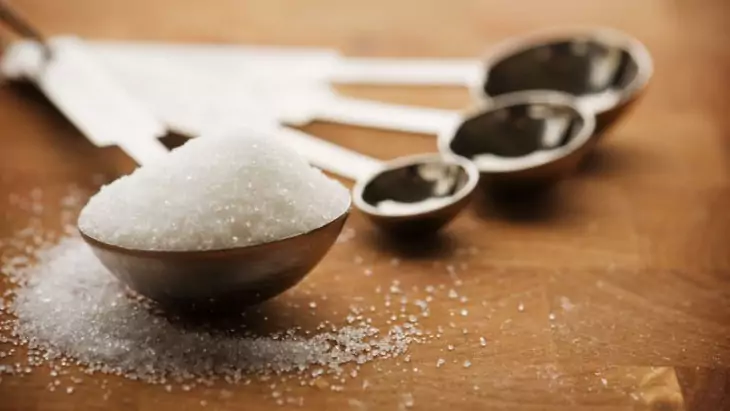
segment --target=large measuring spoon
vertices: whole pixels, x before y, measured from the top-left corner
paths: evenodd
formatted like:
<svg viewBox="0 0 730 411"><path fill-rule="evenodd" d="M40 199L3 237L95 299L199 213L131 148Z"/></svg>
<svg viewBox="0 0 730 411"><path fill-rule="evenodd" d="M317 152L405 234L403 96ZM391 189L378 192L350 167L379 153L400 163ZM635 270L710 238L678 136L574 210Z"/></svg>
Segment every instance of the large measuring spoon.
<svg viewBox="0 0 730 411"><path fill-rule="evenodd" d="M105 243L80 231L81 236L108 270L135 291L161 303L189 308L198 307L237 307L254 304L272 297L295 285L323 258L340 233L348 214L349 207L341 215L319 228L288 238L259 245L211 251L170 252L127 249ZM42 66L22 65L16 67L31 79L90 141L99 146L117 144L141 165L153 163L166 154L166 150L156 138L164 126L132 99L98 67L79 41L68 40L49 44L51 59L38 62ZM21 58L19 62L29 61Z"/></svg>
<svg viewBox="0 0 730 411"><path fill-rule="evenodd" d="M322 226L307 232L279 240L257 245L206 251L154 251L124 248L106 243L79 230L83 239L90 245L95 255L109 271L136 292L169 307L187 309L235 309L254 304L271 298L294 286L318 264L334 243L341 231L348 216L350 206L343 213ZM145 161L156 161L157 139L148 139L146 147L156 152L136 157ZM145 148L138 144L136 154Z"/></svg>
<svg viewBox="0 0 730 411"><path fill-rule="evenodd" d="M600 28L585 28L542 31L506 41L492 48L478 70L470 60L378 59L343 58L331 50L237 46L180 45L106 42L94 43L98 52L113 70L129 70L134 65L150 68L154 66L168 72L170 66L187 67L216 78L226 78L232 83L248 80L280 87L283 95L291 95L302 83L355 82L370 84L432 84L469 86L477 100L492 98L506 93L529 90L548 90L561 91L574 95L582 107L597 114L596 134L602 132L622 114L641 95L653 72L651 55L639 41L617 30ZM319 112L326 120L339 121L326 111L331 107L338 107L335 102ZM339 104L340 109L348 109L345 105ZM319 96L327 95L320 90Z"/></svg>
<svg viewBox="0 0 730 411"><path fill-rule="evenodd" d="M292 129L281 128L277 133L291 146L301 154L313 165L356 182L353 191L353 201L356 207L378 226L397 234L416 234L436 231L453 219L467 204L479 180L478 170L471 162L461 157L424 154L402 157L386 162L380 161Z"/></svg>

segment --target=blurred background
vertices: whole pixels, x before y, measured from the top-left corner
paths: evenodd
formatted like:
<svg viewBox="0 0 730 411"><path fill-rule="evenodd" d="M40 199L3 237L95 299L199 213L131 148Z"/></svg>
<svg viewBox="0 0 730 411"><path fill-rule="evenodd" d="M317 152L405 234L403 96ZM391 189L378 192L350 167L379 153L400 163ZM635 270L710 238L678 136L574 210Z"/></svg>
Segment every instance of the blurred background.
<svg viewBox="0 0 730 411"><path fill-rule="evenodd" d="M580 173L558 186L555 203L524 215L479 203L451 225L443 243L480 247L473 280L490 273L474 292L509 303L503 318L513 318L516 302L529 289L533 298L527 315L516 317L514 337L489 346L482 369L475 365L469 378L485 378L481 398L476 400L468 382L437 373L418 378L425 403L445 409L468 398L475 410L486 397L496 407L513 410L548 402L556 409L591 409L603 401L610 410L730 410L728 326L730 251L730 0L528 0L512 1L424 0L123 0L12 0L12 4L48 35L74 34L87 39L141 40L332 47L349 56L418 57L478 57L497 42L541 29L569 26L605 26L622 30L646 44L654 60L655 71L647 92L632 112L607 134ZM135 164L115 147L94 148L31 86L0 87L0 195L38 185L47 188L76 182L90 193L101 183L131 170ZM305 131L376 158L388 159L421 151L435 151L434 137L373 130L316 122L305 127ZM348 297L360 291L357 283L330 281L337 267L352 265L353 255L369 257L389 280L389 260L399 254L357 213L347 223L358 235L340 249L318 273L321 288L332 287L345 308ZM438 87L337 86L344 94L403 104L459 109L470 104L466 89ZM660 393L644 404L629 402L627 393L610 386L602 395L597 381L582 385L585 376L594 377L595 366L616 366L616 375L639 375L637 392ZM427 250L414 260L410 279L415 284L437 272L431 262L444 256ZM582 308L563 318L558 332L548 326L548 313L558 309L563 295ZM534 364L556 366L563 376L557 389L549 367L543 375L532 372ZM141 389L123 388L141 404L157 410ZM0 232L22 227L9 211ZM525 374L500 388L499 383L517 370ZM497 321L486 323L497 337L504 335ZM17 37L0 27L0 37L5 43ZM435 397L442 390L455 396L438 402ZM381 393L393 394L386 380ZM655 386L651 375L661 375Z"/></svg>

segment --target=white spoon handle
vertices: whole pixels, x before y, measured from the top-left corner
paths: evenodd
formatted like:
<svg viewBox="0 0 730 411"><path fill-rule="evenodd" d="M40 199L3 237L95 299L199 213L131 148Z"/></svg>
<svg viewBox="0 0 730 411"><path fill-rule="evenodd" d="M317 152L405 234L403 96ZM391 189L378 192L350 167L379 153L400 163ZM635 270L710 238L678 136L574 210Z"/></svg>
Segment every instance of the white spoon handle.
<svg viewBox="0 0 730 411"><path fill-rule="evenodd" d="M458 113L448 110L391 104L345 97L337 96L325 99L317 110L314 117L321 120L345 124L372 128L434 135L438 134L458 120Z"/></svg>
<svg viewBox="0 0 730 411"><path fill-rule="evenodd" d="M470 59L424 59L352 58L348 57L339 59L330 77L331 82L343 84L371 84L425 86L430 85L453 86L468 86L474 83L483 71L482 66L478 60Z"/></svg>
<svg viewBox="0 0 730 411"><path fill-rule="evenodd" d="M118 146L139 165L144 165L154 163L169 153L169 150L156 138L149 136L151 138L131 138L118 141Z"/></svg>
<svg viewBox="0 0 730 411"><path fill-rule="evenodd" d="M277 136L283 140L284 144L291 147L298 152L311 164L324 170L355 181L371 174L382 168L382 163L375 159L341 147L298 130L284 127L279 127L276 132Z"/></svg>

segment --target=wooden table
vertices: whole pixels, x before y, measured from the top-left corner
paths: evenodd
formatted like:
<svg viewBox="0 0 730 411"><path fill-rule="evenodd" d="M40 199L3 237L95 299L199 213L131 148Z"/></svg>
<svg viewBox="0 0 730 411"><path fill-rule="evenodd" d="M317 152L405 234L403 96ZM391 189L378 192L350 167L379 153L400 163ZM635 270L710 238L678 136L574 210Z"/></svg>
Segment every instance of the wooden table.
<svg viewBox="0 0 730 411"><path fill-rule="evenodd" d="M302 409L403 409L402 393L412 393L415 409L592 410L730 410L730 159L729 49L726 44L730 7L726 1L659 0L595 2L562 0L509 2L417 0L405 1L182 1L17 0L13 2L49 34L74 33L95 38L333 46L352 56L475 56L496 41L534 29L563 24L607 25L628 31L646 43L655 59L656 73L647 96L630 116L610 133L584 168L541 203L507 204L483 197L432 243L407 246L392 244L355 212L346 226L355 237L337 246L301 286L330 296L328 310L344 310L355 295L374 300L374 287L398 279L404 287L450 282L445 266L456 263L465 287L470 315L458 320L470 331L447 327L443 339L411 347L408 372L402 359L368 364L342 393L316 387L292 388L304 398ZM134 164L116 149L94 149L31 87L5 86L0 91L0 239L25 226L30 214L9 203L10 194L26 195L37 186L51 205L73 183L89 195L99 185L98 173L108 180L131 170ZM172 410L196 407L255 410L277 407L264 383L228 387L226 396L211 394L208 388L170 394L160 387L109 377L109 393L90 383L81 384L73 395L45 389L51 378L45 371L22 377L4 377L0 385L0 410L80 410L85 409ZM412 152L436 150L432 137L382 132L318 123L306 130L348 147L385 159ZM348 87L344 93L397 102L458 109L468 102L465 90ZM428 319L431 326L450 322L448 301ZM59 211L52 207L43 211L43 221L57 221ZM469 368L450 363L453 359L473 362ZM450 360L446 367L434 366L441 356ZM477 335L488 339L487 347L479 347ZM458 344L455 354L445 350L448 343ZM365 265L373 270L373 276L362 275ZM364 391L359 385L367 378L370 386Z"/></svg>

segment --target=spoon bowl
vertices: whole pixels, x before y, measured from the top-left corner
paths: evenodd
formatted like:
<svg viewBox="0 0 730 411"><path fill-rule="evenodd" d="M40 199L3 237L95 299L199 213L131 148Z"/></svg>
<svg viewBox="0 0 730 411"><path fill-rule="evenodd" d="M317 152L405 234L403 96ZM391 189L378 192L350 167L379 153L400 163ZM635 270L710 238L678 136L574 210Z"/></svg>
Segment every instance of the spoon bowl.
<svg viewBox="0 0 730 411"><path fill-rule="evenodd" d="M644 91L653 71L653 64L649 53L642 43L622 32L606 29L568 30L543 32L508 41L497 47L485 60L485 73L475 91L480 97L492 98L510 93L529 90L553 90L568 93L576 97L578 104L597 115L595 133L601 133L617 119Z"/></svg>
<svg viewBox="0 0 730 411"><path fill-rule="evenodd" d="M369 176L358 180L353 190L354 204L375 224L391 232L398 234L422 234L436 231L455 217L467 204L479 180L478 170L471 162L459 157L446 157L435 154L425 154L398 158L384 164L382 168Z"/></svg>
<svg viewBox="0 0 730 411"><path fill-rule="evenodd" d="M326 225L302 234L264 244L228 249L204 251L149 251L128 249L104 243L81 232L81 236L91 247L94 253L108 270L134 291L164 306L186 309L237 309L256 304L280 294L298 283L317 265L334 243L341 231L349 213L349 206L347 211Z"/></svg>
<svg viewBox="0 0 730 411"><path fill-rule="evenodd" d="M567 94L549 91L529 91L508 94L483 104L464 116L454 130L446 130L438 136L440 151L447 155L464 157L472 161L477 167L485 181L498 184L539 185L559 180L573 171L588 152L594 135L594 116L578 105L575 98Z"/></svg>

